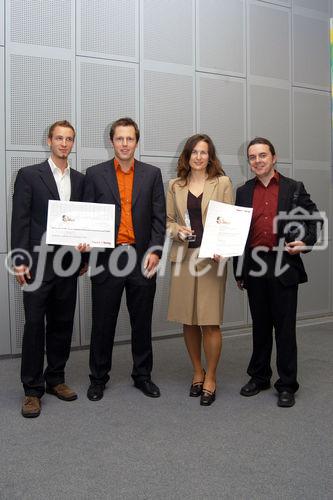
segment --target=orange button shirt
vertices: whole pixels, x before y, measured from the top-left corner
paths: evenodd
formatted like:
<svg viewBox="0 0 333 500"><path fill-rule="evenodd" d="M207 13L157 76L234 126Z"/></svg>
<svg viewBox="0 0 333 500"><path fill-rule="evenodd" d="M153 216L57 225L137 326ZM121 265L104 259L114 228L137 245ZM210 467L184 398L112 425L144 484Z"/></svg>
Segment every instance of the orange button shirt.
<svg viewBox="0 0 333 500"><path fill-rule="evenodd" d="M135 244L135 237L132 218L132 197L134 174L134 160L128 172L123 172L118 161L114 158L114 163L120 196L121 208L121 215L119 228L117 237L116 244L120 244L124 243L131 244Z"/></svg>

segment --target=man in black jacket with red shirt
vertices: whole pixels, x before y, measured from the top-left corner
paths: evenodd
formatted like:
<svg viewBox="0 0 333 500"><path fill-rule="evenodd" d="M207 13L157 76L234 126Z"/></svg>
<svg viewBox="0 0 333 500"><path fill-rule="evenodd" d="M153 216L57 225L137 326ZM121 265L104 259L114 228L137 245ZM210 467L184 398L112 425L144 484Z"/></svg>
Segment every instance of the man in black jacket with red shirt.
<svg viewBox="0 0 333 500"><path fill-rule="evenodd" d="M252 222L244 254L241 258L234 258L234 271L238 287L247 289L253 325L253 352L247 371L251 378L247 384L240 389L241 396L252 396L269 387L272 374L270 365L273 339L272 332L274 326L277 352L277 369L279 378L275 384L278 395L278 407L292 407L295 403L294 393L298 390L297 370L296 318L298 285L308 280L300 254L309 251L316 242L318 229L322 222L316 206L312 201L303 184L282 175L275 170L276 156L273 144L265 138L257 137L250 142L247 148L247 155L251 170L256 175L238 189L236 195L236 205L253 207ZM287 214L298 209L301 211L302 219L307 214L306 222L292 235L290 219Z"/></svg>

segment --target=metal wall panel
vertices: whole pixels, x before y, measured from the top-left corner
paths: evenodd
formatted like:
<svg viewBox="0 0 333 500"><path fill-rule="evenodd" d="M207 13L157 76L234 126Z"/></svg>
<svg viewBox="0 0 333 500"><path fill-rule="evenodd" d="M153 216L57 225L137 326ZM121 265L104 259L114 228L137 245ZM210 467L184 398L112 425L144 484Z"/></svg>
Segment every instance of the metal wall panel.
<svg viewBox="0 0 333 500"><path fill-rule="evenodd" d="M324 14L329 14L330 10L330 0L293 0L293 5L294 9L305 9L312 10L316 12L320 12Z"/></svg>
<svg viewBox="0 0 333 500"><path fill-rule="evenodd" d="M74 26L75 0L42 0L8 0L6 4L6 14L9 20L7 27L7 43L12 44L37 45L35 46L51 47L70 50L74 48Z"/></svg>
<svg viewBox="0 0 333 500"><path fill-rule="evenodd" d="M169 0L166 2L159 2L155 0L142 0L141 5L141 10L142 26L141 24L142 59L167 63L172 63L192 66L194 63L194 39L195 4L194 0Z"/></svg>
<svg viewBox="0 0 333 500"><path fill-rule="evenodd" d="M274 144L279 152L280 161L288 163L292 161L292 145L291 141L292 123L291 90L289 85L280 88L271 86L263 85L258 82L248 79L248 129L249 137L261 136L269 138Z"/></svg>
<svg viewBox="0 0 333 500"><path fill-rule="evenodd" d="M222 161L229 163L233 162L238 163L240 157L245 156L244 145L246 141L246 83L244 79L222 76L197 73L197 129L210 135L214 142Z"/></svg>
<svg viewBox="0 0 333 500"><path fill-rule="evenodd" d="M5 181L6 177L6 173L5 166L6 168L5 157L5 127L4 104L4 48L0 46L0 155L3 160L0 166L0 209L2 216L0 219L0 252L7 252L6 237L6 183Z"/></svg>
<svg viewBox="0 0 333 500"><path fill-rule="evenodd" d="M133 62L138 61L139 55L138 45L139 27L139 13L138 0L77 0L77 39L78 55L84 55L102 58L131 61Z"/></svg>
<svg viewBox="0 0 333 500"><path fill-rule="evenodd" d="M294 168L313 168L316 166L329 169L331 165L331 125L330 102L330 97L329 93L305 89L295 88L293 94L293 110Z"/></svg>
<svg viewBox="0 0 333 500"><path fill-rule="evenodd" d="M0 0L0 45L4 45L4 38L5 26L4 7L4 0Z"/></svg>
<svg viewBox="0 0 333 500"><path fill-rule="evenodd" d="M48 128L50 124L57 120L66 119L75 124L74 78L75 70L73 57L65 58L64 54L56 56L47 55L42 49L34 51L34 55L29 55L29 50L20 48L20 52L15 49L7 50L6 71L6 97L7 149L16 150L43 150L47 149L46 141Z"/></svg>
<svg viewBox="0 0 333 500"><path fill-rule="evenodd" d="M197 39L197 60L196 69L200 71L207 71L245 77L246 69L246 21L245 0L209 0L197 0L196 17L197 29L196 27Z"/></svg>
<svg viewBox="0 0 333 500"><path fill-rule="evenodd" d="M254 1L250 1L248 5L248 70L250 75L272 78L290 82L291 64L291 16L290 9Z"/></svg>
<svg viewBox="0 0 333 500"><path fill-rule="evenodd" d="M329 32L329 19L312 17L299 14L293 14L293 81L295 85L325 90L330 90L330 67L329 63L330 57Z"/></svg>
<svg viewBox="0 0 333 500"><path fill-rule="evenodd" d="M77 87L77 110L79 135L77 144L81 148L110 148L109 131L111 123L118 118L124 116L129 116L138 121L139 109L139 98L138 91L139 87L138 68L137 64L84 58L78 58L77 71L78 76Z"/></svg>
<svg viewBox="0 0 333 500"><path fill-rule="evenodd" d="M143 155L154 156L175 156L181 151L185 138L193 134L195 129L195 101L194 97L195 93L194 88L195 83L194 72L178 71L174 68L174 72L169 72L157 69L143 68L142 73L142 82L141 86L143 99L142 104L142 111L141 128L142 132L141 149Z"/></svg>

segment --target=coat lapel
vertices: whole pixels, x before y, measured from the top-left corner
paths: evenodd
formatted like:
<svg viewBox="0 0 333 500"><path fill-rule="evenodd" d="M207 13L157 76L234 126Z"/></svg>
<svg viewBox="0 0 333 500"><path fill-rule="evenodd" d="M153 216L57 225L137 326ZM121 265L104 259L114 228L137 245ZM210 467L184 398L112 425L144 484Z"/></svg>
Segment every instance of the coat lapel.
<svg viewBox="0 0 333 500"><path fill-rule="evenodd" d="M41 178L43 182L47 187L52 195L53 199L58 200L60 199L56 183L53 175L48 161L47 160L39 166L39 173Z"/></svg>
<svg viewBox="0 0 333 500"><path fill-rule="evenodd" d="M280 174L278 202L278 213L283 212L287 212L289 209L291 194L290 189L291 191L291 186L287 178Z"/></svg>
<svg viewBox="0 0 333 500"><path fill-rule="evenodd" d="M142 168L139 162L135 160L134 167L134 178L133 182L132 201L132 206L133 208L135 204L139 194L142 184L144 181L144 173Z"/></svg>
<svg viewBox="0 0 333 500"><path fill-rule="evenodd" d="M104 167L104 171L103 173L105 180L111 191L118 205L120 206L120 197L117 179L113 160L110 160L112 161L106 163Z"/></svg>
<svg viewBox="0 0 333 500"><path fill-rule="evenodd" d="M205 221L206 217L207 210L209 202L212 199L214 191L216 188L217 184L217 180L213 178L214 179L207 179L204 185L203 195L202 200L201 206L202 214L202 218L203 222Z"/></svg>
<svg viewBox="0 0 333 500"><path fill-rule="evenodd" d="M70 201L76 201L79 199L78 184L76 181L75 174L76 176L76 171L71 168L70 169L70 176L71 190Z"/></svg>
<svg viewBox="0 0 333 500"><path fill-rule="evenodd" d="M186 184L184 187L180 186L176 183L175 186L175 200L177 205L178 211L181 217L181 221L176 221L181 225L185 225L185 223L184 216L187 209L188 190L188 186Z"/></svg>

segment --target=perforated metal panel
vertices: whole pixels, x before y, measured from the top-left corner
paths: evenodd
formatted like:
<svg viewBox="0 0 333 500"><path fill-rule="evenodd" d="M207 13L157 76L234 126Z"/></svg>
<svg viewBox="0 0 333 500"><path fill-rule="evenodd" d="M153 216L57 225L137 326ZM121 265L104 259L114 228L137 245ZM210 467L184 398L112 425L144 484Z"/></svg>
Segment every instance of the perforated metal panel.
<svg viewBox="0 0 333 500"><path fill-rule="evenodd" d="M0 0L0 45L4 45L4 33L5 29L4 20L4 0Z"/></svg>
<svg viewBox="0 0 333 500"><path fill-rule="evenodd" d="M330 72L329 59L330 55L329 38L329 20L324 20L307 17L300 15L293 15L293 44L294 58L293 56L294 66L293 75L294 83L308 87L329 90L330 86Z"/></svg>
<svg viewBox="0 0 333 500"><path fill-rule="evenodd" d="M206 133L211 136L219 153L221 160L226 161L227 157L232 157L236 163L238 155L244 155L244 150L243 145L246 140L246 89L245 80L237 78L207 75L198 75L197 79L198 113L198 131Z"/></svg>
<svg viewBox="0 0 333 500"><path fill-rule="evenodd" d="M138 60L138 0L77 0L78 16L78 53L103 57L120 59L130 61Z"/></svg>
<svg viewBox="0 0 333 500"><path fill-rule="evenodd" d="M329 14L330 12L330 0L293 0L293 7L296 8L309 9L315 11L321 12L325 14Z"/></svg>
<svg viewBox="0 0 333 500"><path fill-rule="evenodd" d="M330 257L330 247L326 251L313 251L303 256L302 257L308 276L308 282L299 286L298 313L298 317L310 317L316 315L329 313L331 303L330 284L330 278L332 275L332 260Z"/></svg>
<svg viewBox="0 0 333 500"><path fill-rule="evenodd" d="M147 155L164 155L174 156L180 152L184 139L192 134L194 130L194 77L191 75L170 73L148 70L144 70L143 75L143 91L144 95L143 106L143 136L141 142L142 150L142 154Z"/></svg>
<svg viewBox="0 0 333 500"><path fill-rule="evenodd" d="M169 0L165 2L153 0L144 0L141 2L142 8L142 17L143 59L186 65L192 65L194 60L194 0Z"/></svg>
<svg viewBox="0 0 333 500"><path fill-rule="evenodd" d="M74 26L73 19L75 0L9 0L7 3L9 10L8 14L9 18L8 43L13 42L23 44L29 44L61 48L66 49L72 49L73 41L72 25Z"/></svg>
<svg viewBox="0 0 333 500"><path fill-rule="evenodd" d="M138 116L139 97L138 94L138 69L137 65L133 64L110 62L105 61L101 62L79 58L78 70L79 74L78 112L80 128L80 146L86 148L103 148L110 147L109 133L110 125L116 119L123 116L129 116L136 120Z"/></svg>
<svg viewBox="0 0 333 500"><path fill-rule="evenodd" d="M73 67L72 60L30 56L13 53L7 57L8 69L6 76L7 80L7 107L6 111L7 127L7 148L12 149L24 149L41 150L47 148L46 142L48 126L58 119L67 119L72 122L74 114Z"/></svg>
<svg viewBox="0 0 333 500"><path fill-rule="evenodd" d="M5 266L5 262L6 254L0 254L0 281L1 285L0 290L0 310L1 324L0 347L0 355L5 355L11 353L10 328L9 315L9 308L8 285L8 275Z"/></svg>
<svg viewBox="0 0 333 500"><path fill-rule="evenodd" d="M249 84L248 90L249 122L249 137L262 136L271 139L279 152L280 161L291 162L292 151L291 144L291 93L290 89L277 88L258 85L253 84Z"/></svg>
<svg viewBox="0 0 333 500"><path fill-rule="evenodd" d="M245 37L246 33L245 18L245 4L244 0L208 0L197 0L197 69L236 75L245 76L245 54L246 42Z"/></svg>
<svg viewBox="0 0 333 500"><path fill-rule="evenodd" d="M0 153L2 160L0 167L0 209L2 216L0 219L0 252L6 252L7 247L6 242L6 194L5 185L6 187L5 177L6 173L5 168L5 127L4 104L4 48L0 46Z"/></svg>
<svg viewBox="0 0 333 500"><path fill-rule="evenodd" d="M177 164L178 158L149 157L141 156L141 161L150 164L154 165L161 169L162 177L164 185L166 191L168 187L169 180L173 178L177 177Z"/></svg>
<svg viewBox="0 0 333 500"><path fill-rule="evenodd" d="M280 7L260 2L249 2L249 21L248 25L249 33L249 74L260 76L290 81L290 55L291 39L290 26L291 22L290 15L290 10Z"/></svg>
<svg viewBox="0 0 333 500"><path fill-rule="evenodd" d="M330 105L330 97L328 93L321 92L302 89L294 89L294 96L293 100L294 108L294 168L304 168L308 162L312 162L312 166L322 163L321 167L325 167L330 168L331 149L330 126L331 128Z"/></svg>

